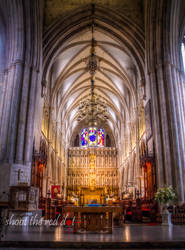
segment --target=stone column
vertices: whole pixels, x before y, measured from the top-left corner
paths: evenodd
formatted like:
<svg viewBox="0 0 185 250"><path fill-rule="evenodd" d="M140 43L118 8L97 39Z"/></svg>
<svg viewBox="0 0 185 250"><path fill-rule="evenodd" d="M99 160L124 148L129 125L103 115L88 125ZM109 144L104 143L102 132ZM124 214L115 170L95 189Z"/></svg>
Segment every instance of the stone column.
<svg viewBox="0 0 185 250"><path fill-rule="evenodd" d="M67 197L66 198L67 188L67 177L68 163L68 152L65 148L64 156L65 154L64 163L65 164L64 167L65 167L64 174L64 201Z"/></svg>
<svg viewBox="0 0 185 250"><path fill-rule="evenodd" d="M139 191L140 181L141 172L140 167L140 162L139 147L140 136L139 131L140 133L139 128L140 130L139 125L139 116L140 118L139 109L137 105L136 112L135 111L136 115L136 157L135 162L136 168L135 173L136 183L136 187Z"/></svg>
<svg viewBox="0 0 185 250"><path fill-rule="evenodd" d="M178 76L179 67L178 63L180 55L178 55L176 51L180 51L179 36L180 23L179 22L179 15L181 1L152 0L147 2L146 7L146 42L147 64L147 68L150 81L150 85L152 102L153 126L154 136L158 186L171 185L176 189L179 202L184 200L184 191L185 187L184 176L184 168L185 164L184 157L184 139L182 121L183 113L180 94L178 90L180 84L184 84L183 82L179 83Z"/></svg>
<svg viewBox="0 0 185 250"><path fill-rule="evenodd" d="M51 146L51 142L48 142L48 156L47 165L47 169L46 180L47 178L46 187L46 191L47 193L50 189L51 192L50 185L51 187L52 177L52 169L51 154L52 151Z"/></svg>
<svg viewBox="0 0 185 250"><path fill-rule="evenodd" d="M1 125L0 138L1 142L0 155L0 166L3 171L0 171L0 179L2 180L0 186L0 192L7 190L9 185L18 185L16 176L18 171L21 170L21 181L30 183L31 175L31 167L33 144L34 135L33 134L33 127L35 119L35 109L36 97L40 94L37 90L40 83L41 77L42 55L42 8L43 10L42 0L24 1L18 0L12 1L9 0L0 2L2 12L4 12L6 27L7 41L6 45L8 53L7 52L6 86L4 102L4 109L1 118Z"/></svg>

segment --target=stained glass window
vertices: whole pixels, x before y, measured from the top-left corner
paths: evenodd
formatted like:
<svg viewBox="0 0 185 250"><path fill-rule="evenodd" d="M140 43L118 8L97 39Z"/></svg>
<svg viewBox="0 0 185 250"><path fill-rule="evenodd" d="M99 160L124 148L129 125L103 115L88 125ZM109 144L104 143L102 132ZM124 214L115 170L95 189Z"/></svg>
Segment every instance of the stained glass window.
<svg viewBox="0 0 185 250"><path fill-rule="evenodd" d="M96 146L97 144L97 129L95 128L89 128L89 146Z"/></svg>
<svg viewBox="0 0 185 250"><path fill-rule="evenodd" d="M87 146L88 144L88 132L86 128L84 128L83 130L82 128L81 135L81 145L83 146Z"/></svg>
<svg viewBox="0 0 185 250"><path fill-rule="evenodd" d="M90 127L88 128L83 128L81 131L81 146L87 146L92 147L96 146L103 147L104 145L104 129L100 128L99 129L95 127Z"/></svg>
<svg viewBox="0 0 185 250"><path fill-rule="evenodd" d="M100 146L104 146L104 130L100 128L98 131L98 145Z"/></svg>

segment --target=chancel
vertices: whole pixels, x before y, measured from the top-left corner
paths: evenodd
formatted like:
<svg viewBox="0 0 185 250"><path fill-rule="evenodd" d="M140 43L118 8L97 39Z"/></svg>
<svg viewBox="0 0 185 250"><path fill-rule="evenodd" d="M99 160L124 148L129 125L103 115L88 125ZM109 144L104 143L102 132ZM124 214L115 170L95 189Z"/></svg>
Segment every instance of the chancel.
<svg viewBox="0 0 185 250"><path fill-rule="evenodd" d="M11 225L6 225L6 219L24 220L28 221L28 234L36 241L68 241L66 234L71 233L69 242L87 242L86 247L90 247L89 243L96 239L98 243L116 241L115 247L124 241L133 242L131 238L150 242L154 231L161 241L167 242L173 239L176 243L182 239L179 232L185 233L185 136L185 0L179 0L51 0L0 0L0 7L0 170L0 214L2 221L2 247L11 246L13 241L22 241L24 228L17 227L15 235ZM35 218L42 221L51 220L57 224L55 229L50 228L48 235L46 225L37 226L34 230L38 232L36 239L29 226L29 222ZM173 231L168 231L164 225L174 226ZM152 228L150 232L144 227L148 225ZM142 233L142 237L138 232L138 228Z"/></svg>

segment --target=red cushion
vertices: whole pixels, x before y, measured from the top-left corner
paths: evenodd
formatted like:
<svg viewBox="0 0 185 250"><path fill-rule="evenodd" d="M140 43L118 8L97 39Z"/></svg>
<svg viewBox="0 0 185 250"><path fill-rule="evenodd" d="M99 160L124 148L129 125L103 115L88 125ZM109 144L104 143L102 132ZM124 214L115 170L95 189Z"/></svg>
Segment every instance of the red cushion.
<svg viewBox="0 0 185 250"><path fill-rule="evenodd" d="M143 208L140 210L145 211L150 211L150 209L148 208Z"/></svg>

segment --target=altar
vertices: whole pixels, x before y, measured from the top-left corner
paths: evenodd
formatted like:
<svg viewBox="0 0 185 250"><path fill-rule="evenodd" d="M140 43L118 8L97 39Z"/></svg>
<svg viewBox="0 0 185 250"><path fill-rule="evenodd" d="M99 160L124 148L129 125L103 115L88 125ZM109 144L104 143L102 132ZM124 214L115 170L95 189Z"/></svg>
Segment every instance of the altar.
<svg viewBox="0 0 185 250"><path fill-rule="evenodd" d="M101 232L108 233L112 233L113 223L113 213L118 213L121 219L122 211L122 207L117 206L113 207L109 206L95 206L83 207L67 206L63 208L63 213L66 214L68 213L70 217L75 217L74 226L74 233L92 232L96 232L100 233Z"/></svg>
<svg viewBox="0 0 185 250"><path fill-rule="evenodd" d="M93 147L89 148L77 148L69 148L69 163L67 175L67 189L66 187L67 195L67 201L76 201L75 204L78 205L85 205L94 202L104 205L106 204L106 198L111 197L117 199L119 195L118 177L117 160L117 152L115 148L108 148L104 147L100 148Z"/></svg>

